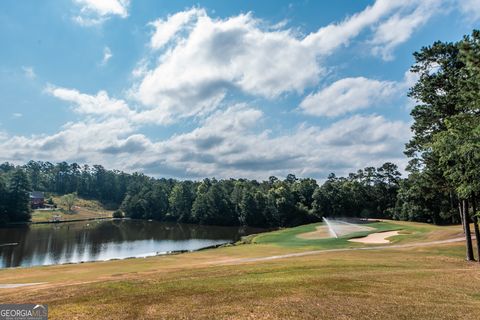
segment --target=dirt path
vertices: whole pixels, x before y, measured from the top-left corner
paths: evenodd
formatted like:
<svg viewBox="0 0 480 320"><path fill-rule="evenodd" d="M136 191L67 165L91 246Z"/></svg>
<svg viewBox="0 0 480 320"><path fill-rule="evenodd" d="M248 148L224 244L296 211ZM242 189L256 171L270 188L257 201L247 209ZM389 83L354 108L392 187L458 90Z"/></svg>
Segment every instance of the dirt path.
<svg viewBox="0 0 480 320"><path fill-rule="evenodd" d="M45 284L45 282L41 282L37 283L32 283L14 284L0 284L0 289L6 289L17 288L30 286L34 286L38 285Z"/></svg>

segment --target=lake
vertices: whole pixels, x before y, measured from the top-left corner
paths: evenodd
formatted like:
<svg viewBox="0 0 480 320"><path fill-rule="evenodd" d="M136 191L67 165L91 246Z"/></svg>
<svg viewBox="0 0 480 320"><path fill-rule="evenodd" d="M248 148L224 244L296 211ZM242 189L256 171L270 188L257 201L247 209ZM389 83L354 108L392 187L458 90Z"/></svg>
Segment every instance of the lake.
<svg viewBox="0 0 480 320"><path fill-rule="evenodd" d="M239 240L241 236L261 232L261 229L238 227L207 226L138 220L98 220L89 221L53 224L37 224L4 228L0 228L0 268L33 266L108 260L113 259L123 259L133 257L144 257L184 250L192 251L211 246L233 242Z"/></svg>

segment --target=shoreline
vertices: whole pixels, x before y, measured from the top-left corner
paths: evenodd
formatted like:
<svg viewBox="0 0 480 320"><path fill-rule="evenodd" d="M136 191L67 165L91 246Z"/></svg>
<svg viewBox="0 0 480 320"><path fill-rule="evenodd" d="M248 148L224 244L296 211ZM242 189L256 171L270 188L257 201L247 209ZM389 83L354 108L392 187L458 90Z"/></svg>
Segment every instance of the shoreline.
<svg viewBox="0 0 480 320"><path fill-rule="evenodd" d="M56 224L74 222L88 221L103 220L126 220L130 218L123 218L103 217L98 217L94 218L89 218L73 219L69 220L51 221L30 221L20 222L8 223L2 226L5 227L24 225L28 225L45 224Z"/></svg>
<svg viewBox="0 0 480 320"><path fill-rule="evenodd" d="M136 256L121 258L116 258L101 260L94 260L74 262L69 262L54 264L37 265L27 266L22 266L8 267L0 268L0 271L3 270L27 269L45 267L60 266L73 265L77 265L89 263L93 263L106 262L127 260L136 259L144 259L154 257L166 256L177 255L188 253L197 252L206 250L213 249L235 245L238 241L233 241L209 246L200 248L195 250L177 250L162 252L157 252L154 254L142 256Z"/></svg>

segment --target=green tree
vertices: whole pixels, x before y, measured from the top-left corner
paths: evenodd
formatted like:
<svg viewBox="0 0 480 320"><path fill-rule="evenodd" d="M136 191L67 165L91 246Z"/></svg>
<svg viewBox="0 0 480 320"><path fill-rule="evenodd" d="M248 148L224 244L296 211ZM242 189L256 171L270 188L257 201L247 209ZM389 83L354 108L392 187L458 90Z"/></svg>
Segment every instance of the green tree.
<svg viewBox="0 0 480 320"><path fill-rule="evenodd" d="M7 212L10 222L14 222L29 221L31 217L30 201L29 198L30 184L28 178L26 174L23 170L19 169L13 173L8 183L8 197L7 204L8 202Z"/></svg>
<svg viewBox="0 0 480 320"><path fill-rule="evenodd" d="M0 224L3 224L8 222L9 221L8 208L8 192L6 183L2 173L0 173Z"/></svg>
<svg viewBox="0 0 480 320"><path fill-rule="evenodd" d="M191 213L194 197L191 184L190 182L178 182L173 188L169 196L169 205L170 209L168 215L168 220L171 220L181 222L186 222L191 220Z"/></svg>
<svg viewBox="0 0 480 320"><path fill-rule="evenodd" d="M77 200L77 194L75 193L70 193L61 197L61 203L66 207L68 212L70 213L73 212L72 210Z"/></svg>
<svg viewBox="0 0 480 320"><path fill-rule="evenodd" d="M412 67L412 71L418 74L419 79L410 91L410 96L420 102L412 111L414 122L412 127L413 137L407 145L406 153L412 158L409 169L412 171L441 172L441 174L424 175L430 179L429 183L437 188L439 194L446 194L455 195L455 199L450 199L452 207L457 203L465 232L467 253L467 260L474 260L470 232L469 200L475 203L475 198L478 191L476 184L476 171L480 163L477 154L478 146L475 142L478 137L476 133L479 115L479 96L478 91L480 87L478 63L480 56L478 31L474 31L472 37L466 36L462 41L455 43L446 43L436 42L432 46L423 48L420 52L415 53L416 64ZM474 230L480 235L477 222Z"/></svg>

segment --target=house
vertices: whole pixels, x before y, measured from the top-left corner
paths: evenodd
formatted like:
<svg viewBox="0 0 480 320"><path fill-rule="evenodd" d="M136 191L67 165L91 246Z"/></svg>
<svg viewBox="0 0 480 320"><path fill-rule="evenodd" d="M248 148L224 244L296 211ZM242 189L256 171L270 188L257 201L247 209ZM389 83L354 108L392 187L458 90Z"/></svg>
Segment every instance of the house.
<svg viewBox="0 0 480 320"><path fill-rule="evenodd" d="M44 196L43 192L33 191L29 193L29 194L31 206L34 210L36 208L40 208L44 207Z"/></svg>

